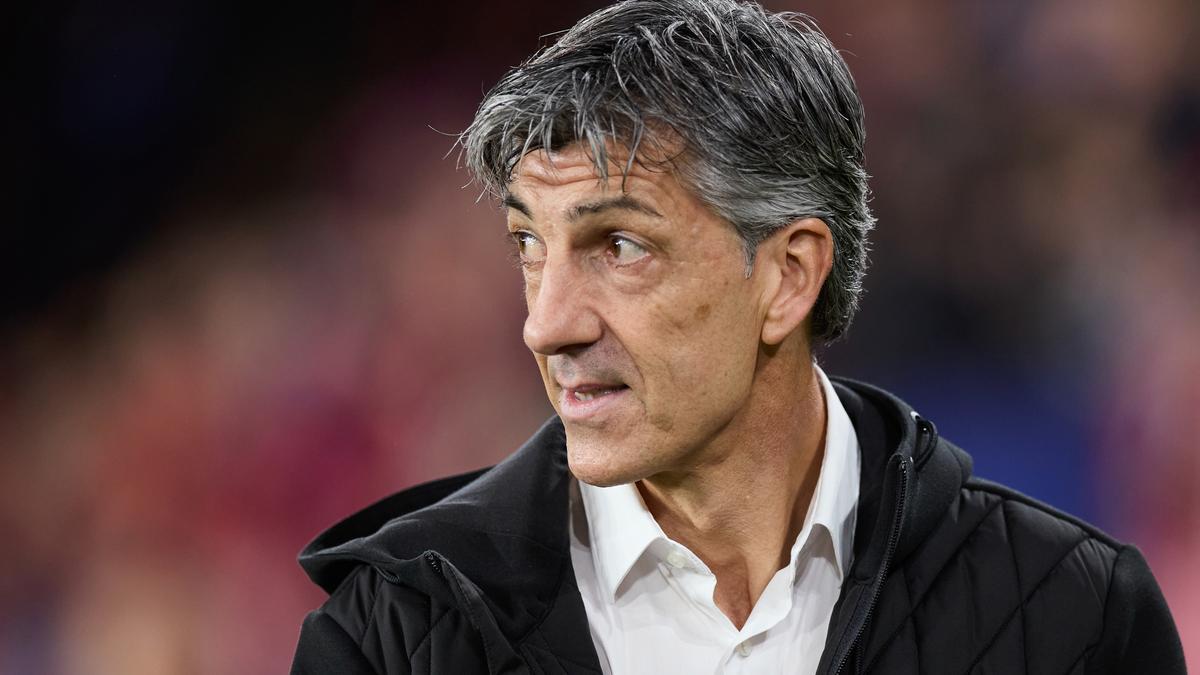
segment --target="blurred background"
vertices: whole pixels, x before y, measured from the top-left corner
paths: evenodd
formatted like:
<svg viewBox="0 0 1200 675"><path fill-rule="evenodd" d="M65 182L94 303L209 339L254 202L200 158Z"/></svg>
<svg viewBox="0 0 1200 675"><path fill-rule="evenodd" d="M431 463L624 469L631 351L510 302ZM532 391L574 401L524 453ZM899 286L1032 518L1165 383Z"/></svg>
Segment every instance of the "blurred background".
<svg viewBox="0 0 1200 675"><path fill-rule="evenodd" d="M78 2L7 11L0 201L4 309L0 345L0 673L233 673L286 671L303 615L324 600L293 560L308 539L343 515L412 483L494 462L518 446L550 411L522 337L520 274L510 263L502 216L457 167L452 135L467 126L482 95L509 67L601 3L541 0L445 3L293 3L262 11L246 4L175 0L161 3ZM1173 610L1194 669L1200 666L1200 201L1200 7L1192 0L902 0L885 3L816 1L767 6L808 12L844 51L865 100L878 228L862 311L848 338L821 355L827 371L880 383L908 400L975 456L977 471L1095 522L1144 549Z"/></svg>

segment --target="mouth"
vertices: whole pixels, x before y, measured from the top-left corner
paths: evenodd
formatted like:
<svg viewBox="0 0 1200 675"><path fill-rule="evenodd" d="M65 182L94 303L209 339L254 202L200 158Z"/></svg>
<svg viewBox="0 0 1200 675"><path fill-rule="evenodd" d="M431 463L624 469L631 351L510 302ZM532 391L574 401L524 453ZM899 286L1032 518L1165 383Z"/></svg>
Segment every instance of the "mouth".
<svg viewBox="0 0 1200 675"><path fill-rule="evenodd" d="M582 384L576 386L562 387L560 413L563 418L572 421L581 421L588 420L597 421L608 414L628 396L629 388L626 384Z"/></svg>
<svg viewBox="0 0 1200 675"><path fill-rule="evenodd" d="M610 395L629 388L625 385L596 386L590 385L579 387L566 389L568 396L572 397L575 401L583 403L592 401L598 398Z"/></svg>

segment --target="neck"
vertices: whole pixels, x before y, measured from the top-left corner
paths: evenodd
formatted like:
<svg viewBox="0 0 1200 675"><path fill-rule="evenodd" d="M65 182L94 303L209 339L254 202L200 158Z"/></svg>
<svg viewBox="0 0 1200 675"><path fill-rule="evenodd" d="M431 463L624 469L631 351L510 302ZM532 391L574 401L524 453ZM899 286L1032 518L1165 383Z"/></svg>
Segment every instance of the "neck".
<svg viewBox="0 0 1200 675"><path fill-rule="evenodd" d="M668 536L686 546L705 562L717 579L714 601L736 627L741 629L762 592L776 572L790 560L790 549L801 528L816 486L823 457L826 410L822 388L808 352L787 354L783 350L762 356L747 405L693 465L681 471L659 474L640 481L638 487L648 508Z"/></svg>

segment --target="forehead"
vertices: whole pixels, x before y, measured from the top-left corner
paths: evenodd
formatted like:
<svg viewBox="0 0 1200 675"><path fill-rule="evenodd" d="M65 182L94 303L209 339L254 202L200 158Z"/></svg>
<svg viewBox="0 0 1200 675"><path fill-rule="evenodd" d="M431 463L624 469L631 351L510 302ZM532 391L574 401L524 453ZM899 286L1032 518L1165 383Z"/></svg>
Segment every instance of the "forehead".
<svg viewBox="0 0 1200 675"><path fill-rule="evenodd" d="M618 148L610 148L606 154L607 176L601 176L592 155L575 143L557 151L536 150L526 153L515 167L507 190L512 195L535 210L565 207L578 200L600 196L630 195L647 202L659 212L704 208L698 198L682 183L670 162L629 161L628 153Z"/></svg>

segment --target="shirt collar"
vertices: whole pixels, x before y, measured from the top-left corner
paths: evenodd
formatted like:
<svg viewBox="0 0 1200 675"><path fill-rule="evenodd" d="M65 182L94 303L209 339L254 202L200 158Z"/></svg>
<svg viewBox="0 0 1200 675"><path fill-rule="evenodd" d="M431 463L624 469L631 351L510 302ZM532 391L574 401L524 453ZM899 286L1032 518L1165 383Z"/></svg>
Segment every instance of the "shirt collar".
<svg viewBox="0 0 1200 675"><path fill-rule="evenodd" d="M615 598L617 589L637 561L655 541L668 539L648 509L635 485L630 483L607 487L598 487L579 481L579 487L586 514L593 558L599 579L610 598Z"/></svg>
<svg viewBox="0 0 1200 675"><path fill-rule="evenodd" d="M800 534L791 550L791 563L794 567L800 551L818 525L827 531L831 539L840 580L848 570L851 560L856 507L859 495L859 447L856 433L845 410L825 373L814 364L824 395L827 422L823 460L814 494ZM633 567L655 541L671 542L647 508L636 486L630 483L609 487L598 487L578 482L585 510L597 574L610 598L615 598L618 588Z"/></svg>

